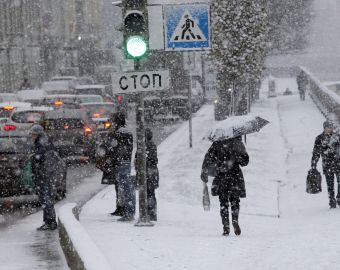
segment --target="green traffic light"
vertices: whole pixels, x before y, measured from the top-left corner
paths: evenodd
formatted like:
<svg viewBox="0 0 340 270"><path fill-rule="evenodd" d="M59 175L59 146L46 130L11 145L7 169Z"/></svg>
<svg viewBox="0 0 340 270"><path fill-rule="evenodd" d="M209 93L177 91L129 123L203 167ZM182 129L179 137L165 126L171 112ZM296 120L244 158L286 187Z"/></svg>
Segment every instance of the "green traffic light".
<svg viewBox="0 0 340 270"><path fill-rule="evenodd" d="M132 36L128 38L126 43L126 47L128 54L135 58L136 58L140 57L144 55L147 49L147 45L145 40L140 36Z"/></svg>

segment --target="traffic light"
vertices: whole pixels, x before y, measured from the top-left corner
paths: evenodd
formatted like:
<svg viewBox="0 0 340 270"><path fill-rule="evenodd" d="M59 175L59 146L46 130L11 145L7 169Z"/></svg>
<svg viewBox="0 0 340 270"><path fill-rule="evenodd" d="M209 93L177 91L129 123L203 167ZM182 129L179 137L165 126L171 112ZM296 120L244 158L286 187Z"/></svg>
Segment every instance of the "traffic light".
<svg viewBox="0 0 340 270"><path fill-rule="evenodd" d="M136 6L135 9L125 11L124 22L124 48L127 58L138 59L142 57L147 53L148 49L148 27L147 14L147 10L145 6L139 6L137 10Z"/></svg>

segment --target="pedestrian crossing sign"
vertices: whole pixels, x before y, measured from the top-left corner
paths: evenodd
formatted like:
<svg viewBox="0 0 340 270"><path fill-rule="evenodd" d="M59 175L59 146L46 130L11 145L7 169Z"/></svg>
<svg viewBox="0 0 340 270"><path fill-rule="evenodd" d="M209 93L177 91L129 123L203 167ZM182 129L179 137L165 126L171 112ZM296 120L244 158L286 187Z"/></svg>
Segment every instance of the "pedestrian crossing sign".
<svg viewBox="0 0 340 270"><path fill-rule="evenodd" d="M186 50L205 50L210 49L210 7L206 4L194 4L188 5L185 4L181 5L164 5L165 31L165 49L169 51L175 50L179 51Z"/></svg>

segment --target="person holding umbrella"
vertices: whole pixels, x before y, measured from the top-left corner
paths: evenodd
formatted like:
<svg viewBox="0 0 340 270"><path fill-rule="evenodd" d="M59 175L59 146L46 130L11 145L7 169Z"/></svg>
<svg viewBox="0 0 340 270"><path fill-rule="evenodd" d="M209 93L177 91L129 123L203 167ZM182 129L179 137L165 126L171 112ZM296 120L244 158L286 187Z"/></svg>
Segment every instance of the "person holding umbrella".
<svg viewBox="0 0 340 270"><path fill-rule="evenodd" d="M245 147L242 141L242 135L244 135L256 132L269 123L268 121L260 117L255 117L251 115L231 117L223 121L218 122L209 133L208 138L213 142L205 156L202 166L201 179L204 183L204 189L208 180L208 176L215 176L212 185L211 192L213 196L218 196L220 203L220 211L223 227L223 235L228 236L230 232L229 211L229 205L231 209L232 224L236 235L241 235L241 230L239 223L240 198L246 198L246 193L245 182L241 168L248 165L249 161L249 157Z"/></svg>
<svg viewBox="0 0 340 270"><path fill-rule="evenodd" d="M223 235L228 236L230 232L229 211L229 204L232 212L232 224L236 235L240 235L241 231L238 220L239 219L240 199L241 198L246 196L245 184L242 172L240 166L247 166L249 162L249 158L244 145L242 142L241 136L235 137L237 138L224 139L213 142L212 146L209 149L205 156L204 161L202 166L201 179L204 183L208 183L208 178L209 164L214 164L216 169L215 177L212 186L212 196L219 196L220 206L220 211L223 227Z"/></svg>

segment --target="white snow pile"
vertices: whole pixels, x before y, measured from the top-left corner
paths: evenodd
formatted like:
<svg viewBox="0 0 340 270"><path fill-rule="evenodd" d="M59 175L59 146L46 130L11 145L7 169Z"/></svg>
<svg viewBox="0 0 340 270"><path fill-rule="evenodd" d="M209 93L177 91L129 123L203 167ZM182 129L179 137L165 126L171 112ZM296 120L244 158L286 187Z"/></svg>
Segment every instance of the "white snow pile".
<svg viewBox="0 0 340 270"><path fill-rule="evenodd" d="M77 205L73 203L69 203L59 208L59 220L63 225L68 234L69 238L78 254L83 261L86 270L98 270L96 269L104 270L110 270L112 269L109 265L106 259L99 250L95 244L89 236L81 224L76 219L73 214L73 209Z"/></svg>

